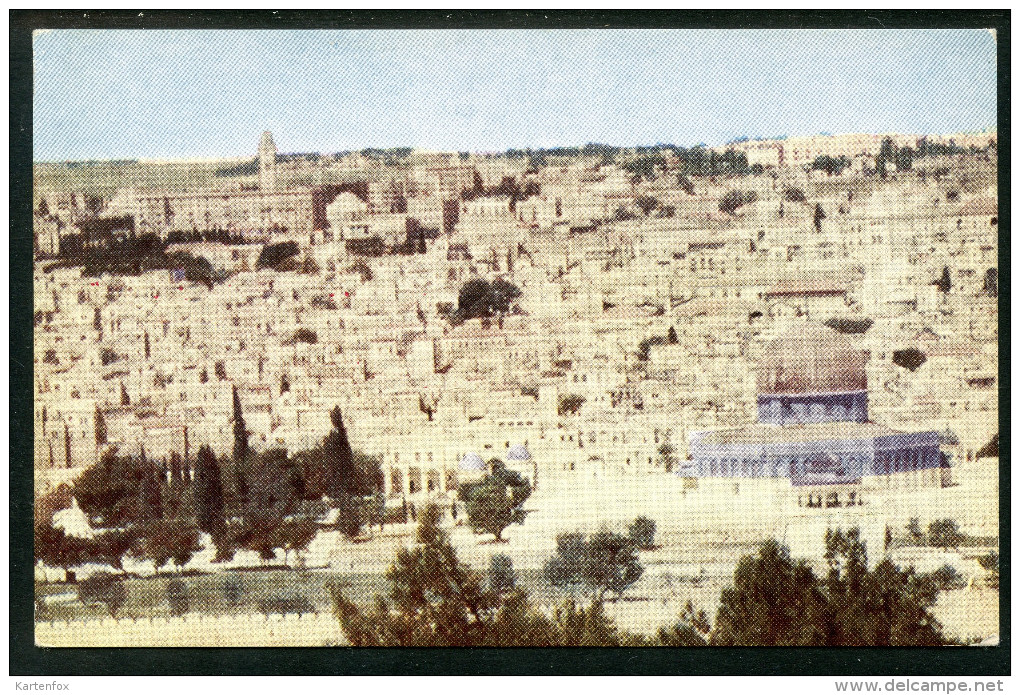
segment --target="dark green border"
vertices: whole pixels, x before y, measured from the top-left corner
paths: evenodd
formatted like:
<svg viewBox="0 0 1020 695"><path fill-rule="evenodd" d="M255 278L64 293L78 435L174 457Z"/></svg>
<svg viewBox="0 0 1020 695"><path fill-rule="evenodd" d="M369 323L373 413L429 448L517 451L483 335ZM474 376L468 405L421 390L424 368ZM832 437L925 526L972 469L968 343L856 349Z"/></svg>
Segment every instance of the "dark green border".
<svg viewBox="0 0 1020 695"><path fill-rule="evenodd" d="M1009 363L1010 332L1009 202L1010 99L1010 11L1001 11L604 11L149 11L10 11L10 347L10 487L10 675L189 675L472 674L809 675L1006 675L1010 673ZM36 28L236 28L240 29L355 28L639 28L996 28L998 32L998 151L1008 153L999 161L999 308L1000 470L1001 644L994 648L921 649L729 648L701 649L308 649L36 649L33 638L32 467L32 249L30 229L32 225L32 30Z"/></svg>

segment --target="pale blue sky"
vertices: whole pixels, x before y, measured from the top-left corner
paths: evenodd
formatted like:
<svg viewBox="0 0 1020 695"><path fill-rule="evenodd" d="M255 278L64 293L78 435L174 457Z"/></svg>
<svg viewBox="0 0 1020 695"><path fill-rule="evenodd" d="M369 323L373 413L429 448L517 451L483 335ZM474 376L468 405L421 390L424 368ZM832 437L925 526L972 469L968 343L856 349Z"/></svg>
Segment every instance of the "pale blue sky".
<svg viewBox="0 0 1020 695"><path fill-rule="evenodd" d="M736 137L851 132L939 133L994 127L996 116L995 42L984 30L779 30L124 31L53 30L35 35L34 159L43 161L96 158L162 158L253 155L262 130L271 130L281 152L321 151L401 146L480 151L604 142L617 145L722 143Z"/></svg>

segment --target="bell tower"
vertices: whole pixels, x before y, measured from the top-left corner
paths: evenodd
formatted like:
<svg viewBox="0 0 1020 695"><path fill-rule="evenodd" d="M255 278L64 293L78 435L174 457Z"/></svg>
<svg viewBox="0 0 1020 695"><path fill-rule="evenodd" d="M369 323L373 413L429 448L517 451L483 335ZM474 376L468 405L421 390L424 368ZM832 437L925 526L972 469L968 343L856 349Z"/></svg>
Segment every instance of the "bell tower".
<svg viewBox="0 0 1020 695"><path fill-rule="evenodd" d="M276 159L277 149L270 131L266 131L262 134L258 149L258 162L259 168L258 173L259 189L265 191L273 190L276 186Z"/></svg>

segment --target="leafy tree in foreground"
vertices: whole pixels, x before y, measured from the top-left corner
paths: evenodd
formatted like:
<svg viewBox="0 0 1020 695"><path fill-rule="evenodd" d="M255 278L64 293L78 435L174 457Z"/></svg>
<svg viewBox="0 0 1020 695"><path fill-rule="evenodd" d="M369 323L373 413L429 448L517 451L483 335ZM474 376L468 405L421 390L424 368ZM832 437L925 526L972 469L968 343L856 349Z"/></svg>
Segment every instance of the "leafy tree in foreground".
<svg viewBox="0 0 1020 695"><path fill-rule="evenodd" d="M446 535L439 527L440 511L431 505L422 514L417 534L417 545L398 550L395 564L387 572L387 578L392 584L389 602L377 595L375 606L366 613L348 599L337 589L333 590L334 605L343 629L351 643L357 646L477 646L485 643L498 601L498 594L485 589L481 576L461 564Z"/></svg>
<svg viewBox="0 0 1020 695"><path fill-rule="evenodd" d="M459 494L465 505L469 523L476 533L493 533L497 541L502 541L502 533L507 526L514 523L523 523L525 515L522 505L532 492L530 482L519 474L506 469L504 464L498 460L493 463L492 472L477 483L464 483L459 490Z"/></svg>
<svg viewBox="0 0 1020 695"><path fill-rule="evenodd" d="M64 570L66 582L69 577L68 573L70 569L87 561L89 554L89 540L67 535L62 529L56 529L48 522L44 524L36 524L34 531L34 550L35 558L52 567L58 567Z"/></svg>
<svg viewBox="0 0 1020 695"><path fill-rule="evenodd" d="M640 638L619 632L598 601L587 607L567 601L547 616L531 603L526 592L516 588L504 596L486 587L482 575L463 565L439 525L439 510L431 505L422 512L415 546L398 550L396 561L386 575L392 584L389 599L377 595L373 607L364 609L347 598L339 588L331 588L335 611L346 636L353 646L608 646L645 644Z"/></svg>
<svg viewBox="0 0 1020 695"><path fill-rule="evenodd" d="M823 645L828 646L936 646L944 643L939 623L927 610L934 605L945 578L937 572L932 575L917 575L912 568L903 571L886 558L872 570L868 569L866 549L856 528L845 532L837 529L826 534L826 557L829 567L828 576L820 582L826 601Z"/></svg>
<svg viewBox="0 0 1020 695"><path fill-rule="evenodd" d="M690 599L676 624L668 628L659 628L656 641L662 646L699 647L708 645L708 638L711 628L707 614L704 610L696 611Z"/></svg>
<svg viewBox="0 0 1020 695"><path fill-rule="evenodd" d="M289 553L293 552L299 558L317 534L318 528L313 522L305 520L287 520L276 529L276 547L282 548L284 552L284 563L288 564Z"/></svg>
<svg viewBox="0 0 1020 695"><path fill-rule="evenodd" d="M152 474L147 464L138 458L118 455L115 451L107 451L99 461L81 474L74 483L74 494L83 511L89 516L101 518L104 525L113 527L138 520L142 517L142 490L145 480Z"/></svg>
<svg viewBox="0 0 1020 695"><path fill-rule="evenodd" d="M855 528L847 532L831 531L826 536L828 575L818 578L805 562L792 560L787 549L774 540L767 541L756 556L746 556L738 563L732 586L724 590L710 641L713 645L738 646L934 646L946 643L939 624L929 611L936 601L940 587L936 577L917 574L912 568L903 571L886 558L873 569L868 569L866 549Z"/></svg>
<svg viewBox="0 0 1020 695"><path fill-rule="evenodd" d="M756 556L745 556L740 560L734 573L733 586L723 590L711 641L713 645L730 646L744 645L765 646L801 646L822 644L824 634L822 629L825 601L816 577L805 561L795 561L790 557L788 549L772 539L764 543Z"/></svg>

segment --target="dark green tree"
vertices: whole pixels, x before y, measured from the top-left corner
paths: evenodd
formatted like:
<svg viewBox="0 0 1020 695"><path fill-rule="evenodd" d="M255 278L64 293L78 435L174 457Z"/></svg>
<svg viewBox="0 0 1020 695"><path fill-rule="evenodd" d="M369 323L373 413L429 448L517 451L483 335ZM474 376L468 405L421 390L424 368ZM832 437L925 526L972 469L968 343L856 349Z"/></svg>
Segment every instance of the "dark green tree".
<svg viewBox="0 0 1020 695"><path fill-rule="evenodd" d="M183 520L159 520L147 524L142 528L139 541L132 550L132 554L139 558L151 560L156 570L171 562L180 570L201 548L198 528Z"/></svg>
<svg viewBox="0 0 1020 695"><path fill-rule="evenodd" d="M357 487L357 477L354 464L354 456L343 421L340 408L336 405L330 413L332 429L323 442L323 452L326 464L326 494L332 498L339 499L342 493L352 494Z"/></svg>
<svg viewBox="0 0 1020 695"><path fill-rule="evenodd" d="M941 519L930 523L928 529L928 541L931 546L943 548L945 550L952 548L957 548L963 540L963 535L960 531L956 522L951 519Z"/></svg>
<svg viewBox="0 0 1020 695"><path fill-rule="evenodd" d="M222 528L225 522L224 511L224 496L221 472L214 453L209 446L202 446L197 453L195 472L195 500L196 514L199 528L215 537Z"/></svg>
<svg viewBox="0 0 1020 695"><path fill-rule="evenodd" d="M816 203L813 219L815 228L817 232L821 232L822 220L826 219L826 214L823 209L820 203Z"/></svg>
<svg viewBox="0 0 1020 695"><path fill-rule="evenodd" d="M502 462L497 460L493 462L491 473L478 482L461 484L458 493L466 508L469 523L476 533L493 533L497 541L501 541L504 529L511 524L524 522L525 512L522 507L523 503L531 494L531 486L528 480L516 472L508 470Z"/></svg>
<svg viewBox="0 0 1020 695"><path fill-rule="evenodd" d="M999 436L997 432L988 443L980 448L974 457L978 458L995 457L996 459L999 455Z"/></svg>
<svg viewBox="0 0 1020 695"><path fill-rule="evenodd" d="M98 447L107 443L107 427L105 419L102 412L97 405L94 415L94 433L96 445Z"/></svg>
<svg viewBox="0 0 1020 695"><path fill-rule="evenodd" d="M983 292L994 298L997 297L998 292L997 287L998 287L997 268L991 268L986 271L984 282Z"/></svg>
<svg viewBox="0 0 1020 695"><path fill-rule="evenodd" d="M950 273L948 267L944 267L941 276L930 284L935 285L942 293L947 294L951 291L952 285Z"/></svg>
<svg viewBox="0 0 1020 695"><path fill-rule="evenodd" d="M635 198L635 203L645 216L647 216L660 205L659 200L651 196L642 195Z"/></svg>
<svg viewBox="0 0 1020 695"><path fill-rule="evenodd" d="M496 554L491 557L488 573L488 583L489 589L495 591L501 595L505 594L513 590L516 585L516 576L511 558L504 554Z"/></svg>
<svg viewBox="0 0 1020 695"><path fill-rule="evenodd" d="M140 532L137 526L130 526L121 530L110 530L98 535L87 543L90 561L101 562L111 565L114 569L123 570L123 557L128 554L138 541Z"/></svg>
<svg viewBox="0 0 1020 695"><path fill-rule="evenodd" d="M118 455L116 451L112 450L103 454L98 462L84 471L74 482L74 494L83 511L90 517L107 527L117 527L142 519L142 496L143 481L151 479L152 472L149 465L134 457Z"/></svg>
<svg viewBox="0 0 1020 695"><path fill-rule="evenodd" d="M602 530L587 536L577 533L562 534L557 537L557 553L545 564L544 573L547 580L555 586L571 591L582 590L590 593L596 602L601 602L607 593L614 593L614 600L619 598L625 590L642 576L643 568L638 560L637 547L629 537L606 530Z"/></svg>
<svg viewBox="0 0 1020 695"><path fill-rule="evenodd" d="M52 567L64 569L65 581L69 579L69 570L87 561L91 554L90 542L86 539L68 535L61 529L56 529L48 522L34 525L34 552L35 558Z"/></svg>
<svg viewBox="0 0 1020 695"><path fill-rule="evenodd" d="M276 529L276 546L284 550L284 563L288 564L289 556L292 552L299 558L317 534L318 529L315 523L307 520L286 520Z"/></svg>
<svg viewBox="0 0 1020 695"><path fill-rule="evenodd" d="M233 459L235 464L242 467L247 460L250 452L249 443L249 435L243 415L239 394L236 385L232 387L233 411L233 434L234 438L233 453Z"/></svg>
<svg viewBox="0 0 1020 695"><path fill-rule="evenodd" d="M440 511L431 505L422 512L415 546L398 550L396 561L387 574L392 586L388 599L377 595L374 604L367 608L354 603L337 588L331 588L335 612L350 643L356 646L536 646L613 646L642 644L641 639L619 632L598 601L587 607L568 601L555 609L553 616L548 617L531 604L526 592L516 588L502 594L488 586L481 575L460 563L445 533L439 527Z"/></svg>
<svg viewBox="0 0 1020 695"><path fill-rule="evenodd" d="M927 361L925 353L915 348L909 348L902 350L894 350L892 356L893 363L906 369L912 372L916 370Z"/></svg>
<svg viewBox="0 0 1020 695"><path fill-rule="evenodd" d="M802 646L822 644L824 637L823 627L826 603L817 579L806 562L792 560L787 549L772 539L764 543L756 556L745 556L739 562L734 574L733 586L723 590L711 642L721 646L751 645L762 646Z"/></svg>
<svg viewBox="0 0 1020 695"><path fill-rule="evenodd" d="M825 557L829 567L828 576L821 582L827 604L824 617L824 646L938 646L944 643L939 622L928 612L944 583L938 572L928 576L918 576L913 569L901 570L886 558L871 571L868 567L866 545L861 541L857 528L844 532L837 529L827 532Z"/></svg>
<svg viewBox="0 0 1020 695"><path fill-rule="evenodd" d="M378 595L374 607L366 612L345 597L339 589L333 589L334 606L342 627L352 645L359 646L479 646L486 643L499 601L498 594L485 588L481 575L461 564L445 533L439 528L440 512L435 506L429 506L423 511L417 534L417 545L398 550L396 560L386 575L391 584L390 601Z"/></svg>
<svg viewBox="0 0 1020 695"><path fill-rule="evenodd" d="M660 646L691 647L700 647L708 645L708 638L711 628L707 614L704 610L696 611L692 602L689 599L677 623L668 628L660 628L656 636L656 643Z"/></svg>
<svg viewBox="0 0 1020 695"><path fill-rule="evenodd" d="M787 549L773 540L766 541L756 556L742 557L734 574L734 585L724 590L710 641L713 645L748 646L930 646L944 644L940 624L929 612L938 595L939 585L932 577L916 574L913 569L902 570L886 559L869 571L866 549L855 528L847 532L831 531L826 534L826 559L830 570L825 578L818 578L805 562L792 560Z"/></svg>
<svg viewBox="0 0 1020 695"><path fill-rule="evenodd" d="M794 187L788 187L784 189L784 197L787 202L806 202L806 195L802 189Z"/></svg>
<svg viewBox="0 0 1020 695"><path fill-rule="evenodd" d="M655 541L656 525L655 521L644 516L638 516L631 524L628 528L628 536L637 548L644 550L650 550L655 548Z"/></svg>

